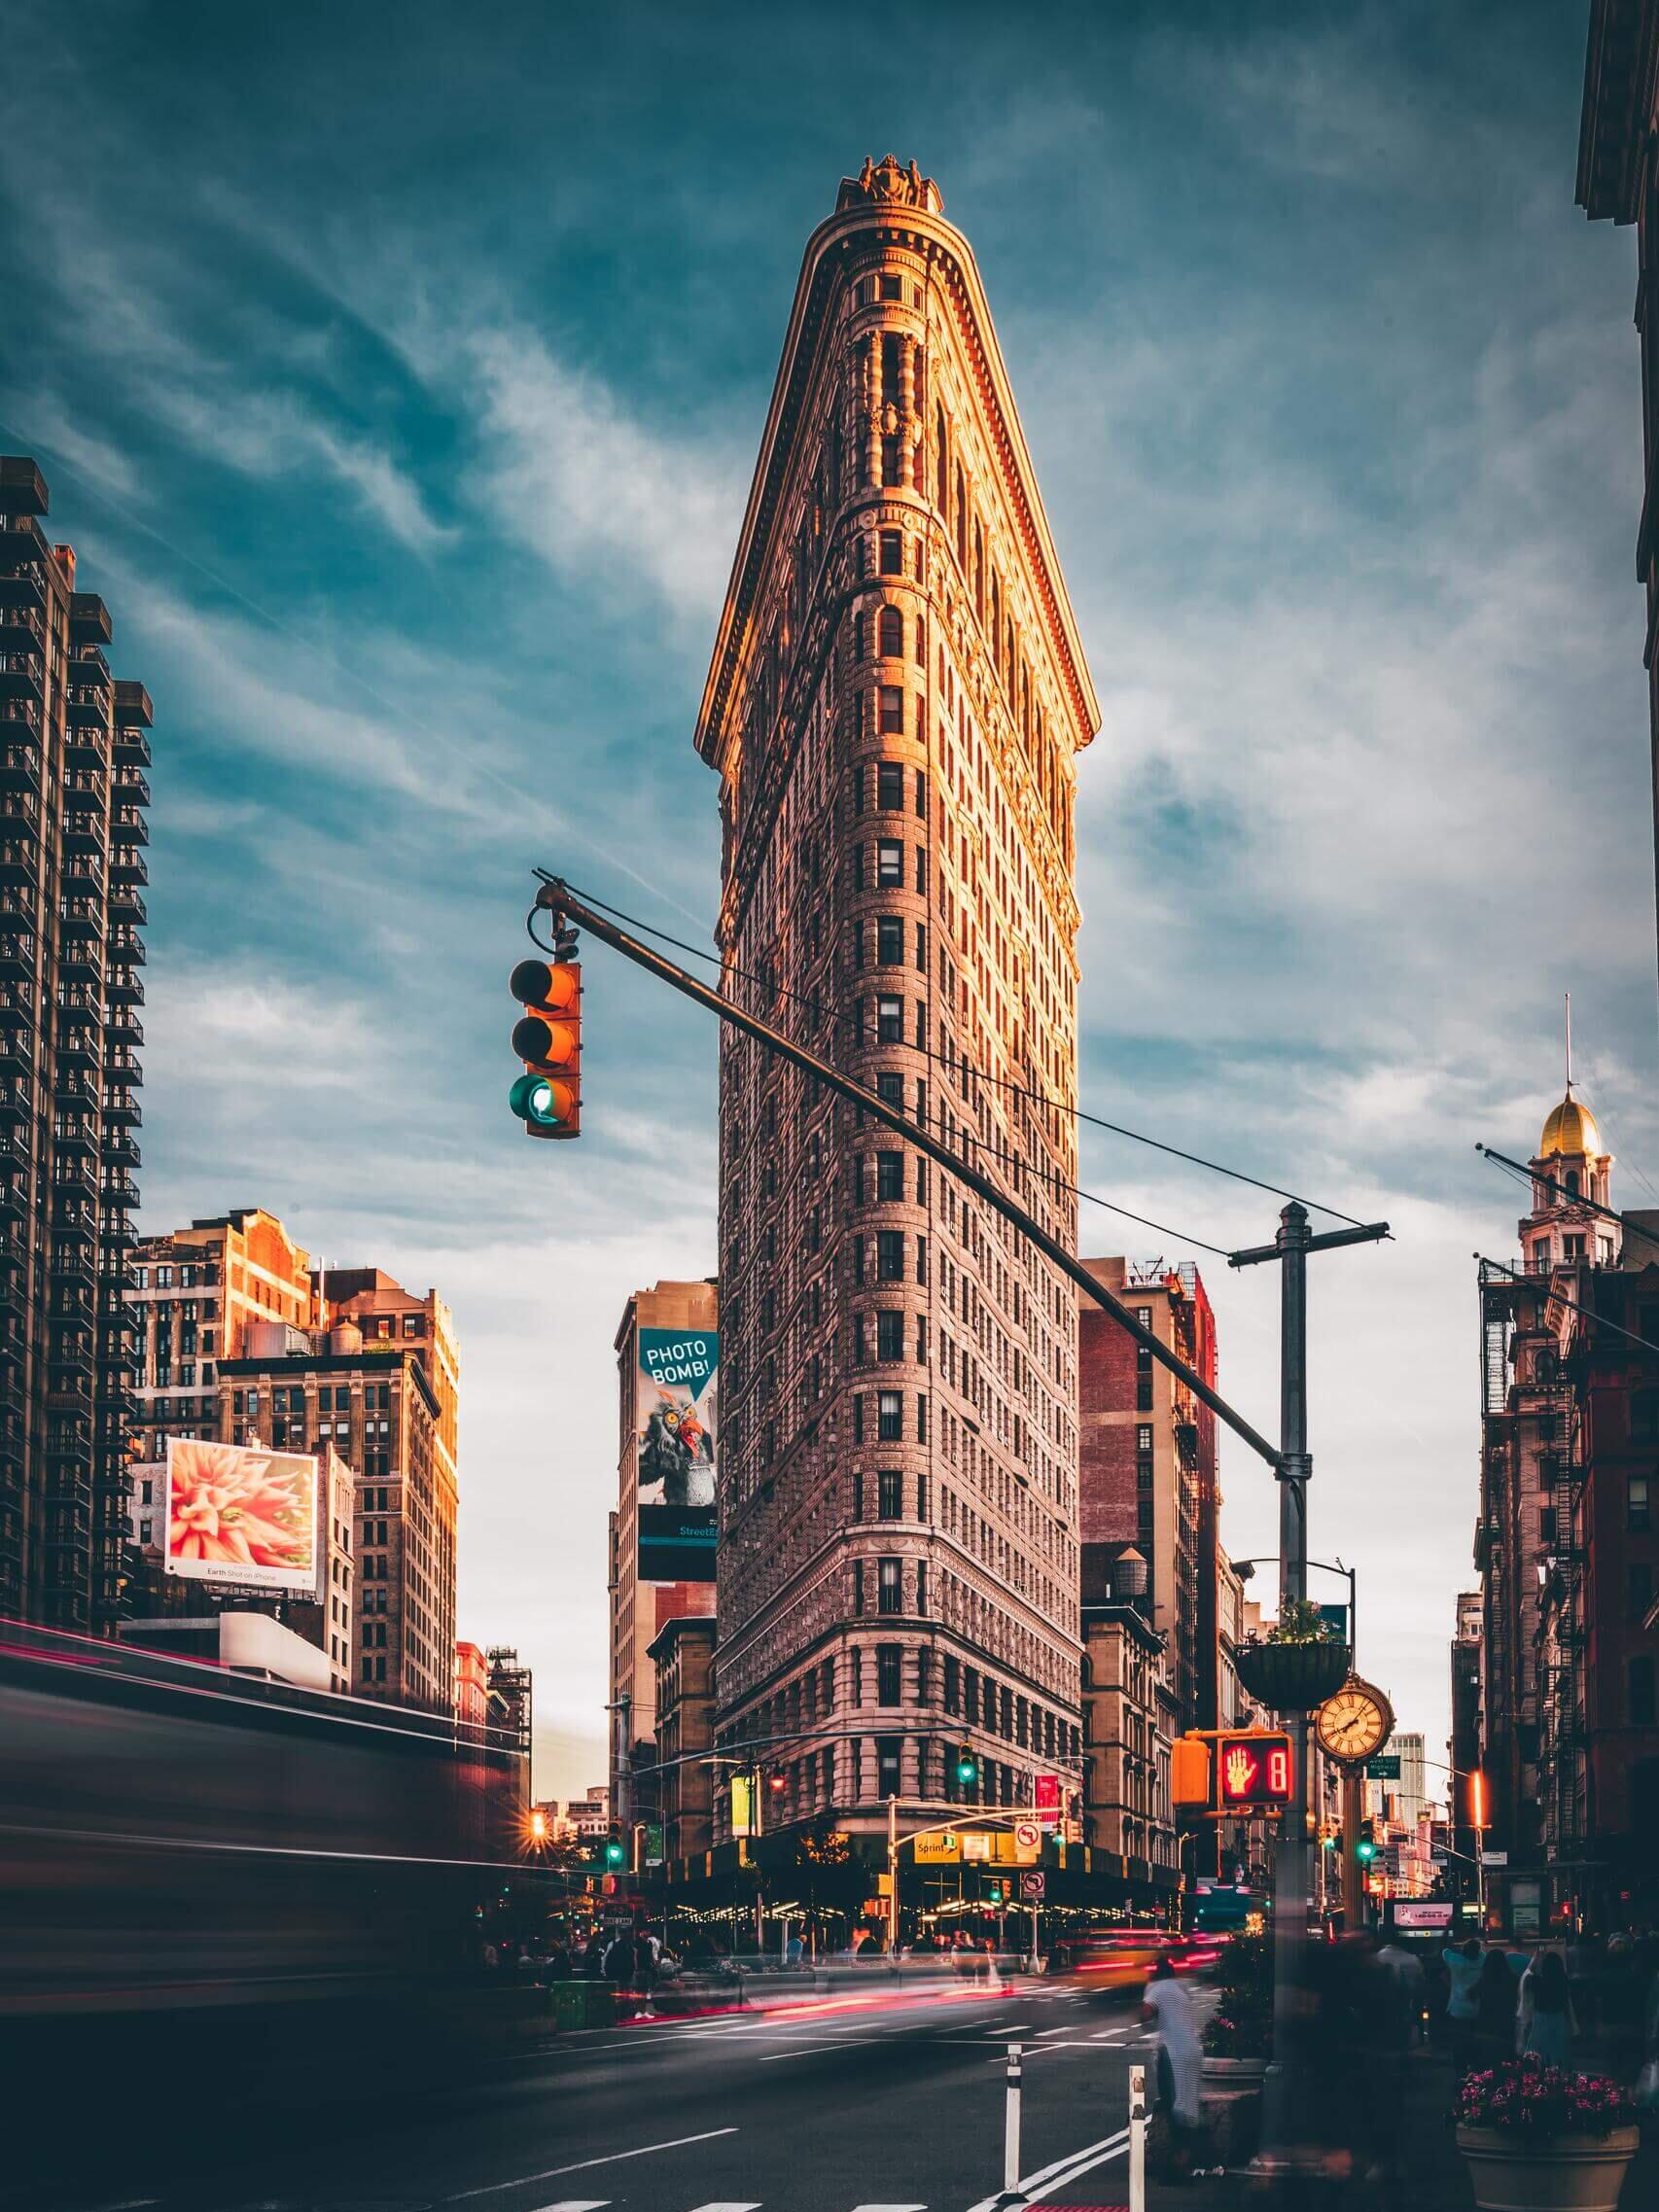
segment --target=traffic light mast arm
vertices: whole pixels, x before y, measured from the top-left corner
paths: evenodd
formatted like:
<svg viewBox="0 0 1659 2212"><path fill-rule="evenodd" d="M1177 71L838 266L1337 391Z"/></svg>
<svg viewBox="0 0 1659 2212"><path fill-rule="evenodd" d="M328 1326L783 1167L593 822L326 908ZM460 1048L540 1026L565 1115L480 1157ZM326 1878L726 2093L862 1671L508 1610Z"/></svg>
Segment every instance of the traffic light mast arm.
<svg viewBox="0 0 1659 2212"><path fill-rule="evenodd" d="M1010 1223L1161 1365L1166 1368L1272 1468L1279 1469L1282 1455L1218 1393L1038 1222L978 1171L961 1160L927 1129L855 1080L842 1073L624 931L571 892L563 880L537 869L543 887L538 905L592 933L598 940L778 1054L902 1137Z"/></svg>

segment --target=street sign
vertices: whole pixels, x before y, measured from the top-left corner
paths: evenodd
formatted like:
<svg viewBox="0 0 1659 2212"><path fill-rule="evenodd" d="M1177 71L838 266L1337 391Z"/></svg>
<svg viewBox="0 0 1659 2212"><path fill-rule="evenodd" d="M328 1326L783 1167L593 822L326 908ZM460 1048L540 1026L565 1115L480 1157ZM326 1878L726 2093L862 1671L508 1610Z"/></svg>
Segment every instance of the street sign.
<svg viewBox="0 0 1659 2212"><path fill-rule="evenodd" d="M962 1831L960 1837L963 1859L968 1862L990 1863L994 1857L992 1834L988 1831Z"/></svg>
<svg viewBox="0 0 1659 2212"><path fill-rule="evenodd" d="M1037 1865L1041 1855L1042 1833L1041 1826L1035 1820L1023 1820L1015 1824L1013 1831L1016 1863L1024 1865Z"/></svg>
<svg viewBox="0 0 1659 2212"><path fill-rule="evenodd" d="M1054 1773L1040 1773L1034 1778L1034 1805L1038 1821L1044 1827L1058 1825L1062 1812L1061 1775Z"/></svg>
<svg viewBox="0 0 1659 2212"><path fill-rule="evenodd" d="M1021 1899L1036 1904L1043 1899L1045 1892L1045 1874L1041 1871L1027 1871L1021 1873L1019 1879Z"/></svg>
<svg viewBox="0 0 1659 2212"><path fill-rule="evenodd" d="M1348 1618L1348 1607L1341 1603L1322 1603L1318 1607L1319 1615L1331 1640L1346 1644L1349 1640Z"/></svg>
<svg viewBox="0 0 1659 2212"><path fill-rule="evenodd" d="M1401 1773L1401 1756L1396 1753L1376 1755L1366 1761L1364 1770L1366 1778L1373 1780L1399 1780Z"/></svg>
<svg viewBox="0 0 1659 2212"><path fill-rule="evenodd" d="M1506 1849L1482 1849L1480 1854L1481 1864L1487 1867L1506 1868L1508 1863L1508 1854Z"/></svg>

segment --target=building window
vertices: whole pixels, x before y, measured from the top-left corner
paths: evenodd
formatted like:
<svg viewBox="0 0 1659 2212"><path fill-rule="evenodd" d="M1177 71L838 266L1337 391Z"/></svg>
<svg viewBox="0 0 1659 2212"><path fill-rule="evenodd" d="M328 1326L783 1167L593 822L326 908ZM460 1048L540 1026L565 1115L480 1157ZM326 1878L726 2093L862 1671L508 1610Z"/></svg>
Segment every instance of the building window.
<svg viewBox="0 0 1659 2212"><path fill-rule="evenodd" d="M1151 1412L1153 1408L1153 1385L1151 1375L1137 1376L1136 1394L1136 1412Z"/></svg>
<svg viewBox="0 0 1659 2212"><path fill-rule="evenodd" d="M897 966L903 965L903 924L901 918L894 916L879 916L876 927L876 950L877 966Z"/></svg>
<svg viewBox="0 0 1659 2212"><path fill-rule="evenodd" d="M901 1646L895 1644L882 1644L877 1647L877 1703L886 1706L898 1706L901 1702L900 1685Z"/></svg>
<svg viewBox="0 0 1659 2212"><path fill-rule="evenodd" d="M904 1355L903 1343L904 1315L900 1309L877 1311L877 1358L885 1362L902 1360Z"/></svg>
<svg viewBox="0 0 1659 2212"><path fill-rule="evenodd" d="M901 1281L903 1276L904 1240L902 1231L882 1229L877 1231L877 1279L886 1282Z"/></svg>
<svg viewBox="0 0 1659 2212"><path fill-rule="evenodd" d="M1626 1613L1627 1621L1639 1625L1643 1621L1653 1598L1653 1578L1651 1565L1647 1562L1628 1562L1627 1567Z"/></svg>
<svg viewBox="0 0 1659 2212"><path fill-rule="evenodd" d="M1153 1463L1145 1459L1137 1463L1136 1478L1138 1491L1150 1492L1153 1487Z"/></svg>
<svg viewBox="0 0 1659 2212"><path fill-rule="evenodd" d="M903 1199L903 1154L898 1151L883 1151L877 1155L877 1199L885 1202L900 1201Z"/></svg>
<svg viewBox="0 0 1659 2212"><path fill-rule="evenodd" d="M879 616L879 652L882 657L901 658L903 654L903 624L902 615L899 608L890 605L882 607ZM884 806L902 804L901 799L890 800L884 797L877 802Z"/></svg>
<svg viewBox="0 0 1659 2212"><path fill-rule="evenodd" d="M1144 1496L1138 1499L1137 1513L1138 1534L1143 1538L1151 1536L1153 1523L1153 1506L1151 1498Z"/></svg>
<svg viewBox="0 0 1659 2212"><path fill-rule="evenodd" d="M1150 1456L1153 1450L1153 1432L1151 1424L1140 1424L1136 1431L1136 1446L1137 1454L1144 1457Z"/></svg>
<svg viewBox="0 0 1659 2212"><path fill-rule="evenodd" d="M1627 1528L1633 1532L1643 1532L1649 1528L1649 1481L1647 1475L1632 1474L1627 1479Z"/></svg>
<svg viewBox="0 0 1659 2212"><path fill-rule="evenodd" d="M876 1041L883 1043L902 1043L902 1001L900 997L883 995L877 998Z"/></svg>
<svg viewBox="0 0 1659 2212"><path fill-rule="evenodd" d="M877 886L903 888L903 845L899 840L880 840L877 846Z"/></svg>
<svg viewBox="0 0 1659 2212"><path fill-rule="evenodd" d="M883 1615L899 1615L902 1609L901 1561L895 1557L884 1557L878 1561L878 1612Z"/></svg>
<svg viewBox="0 0 1659 2212"><path fill-rule="evenodd" d="M883 1798L899 1797L900 1786L900 1738L896 1737L881 1737L876 1739L878 1795Z"/></svg>
<svg viewBox="0 0 1659 2212"><path fill-rule="evenodd" d="M903 574L903 541L901 532L894 530L885 530L880 533L879 544L880 572L884 575L898 576Z"/></svg>
<svg viewBox="0 0 1659 2212"><path fill-rule="evenodd" d="M881 734L902 734L904 727L903 703L904 695L901 687L884 685L879 688L879 717L878 727Z"/></svg>
<svg viewBox="0 0 1659 2212"><path fill-rule="evenodd" d="M1656 1720L1655 1689L1655 1663L1650 1655L1639 1655L1628 1661L1628 1718L1632 1726L1652 1727Z"/></svg>
<svg viewBox="0 0 1659 2212"><path fill-rule="evenodd" d="M878 1475L879 1512L881 1519L896 1520L901 1518L902 1504L902 1474L897 1470L882 1470Z"/></svg>
<svg viewBox="0 0 1659 2212"><path fill-rule="evenodd" d="M883 1390L878 1393L878 1442L902 1441L901 1394L899 1390Z"/></svg>

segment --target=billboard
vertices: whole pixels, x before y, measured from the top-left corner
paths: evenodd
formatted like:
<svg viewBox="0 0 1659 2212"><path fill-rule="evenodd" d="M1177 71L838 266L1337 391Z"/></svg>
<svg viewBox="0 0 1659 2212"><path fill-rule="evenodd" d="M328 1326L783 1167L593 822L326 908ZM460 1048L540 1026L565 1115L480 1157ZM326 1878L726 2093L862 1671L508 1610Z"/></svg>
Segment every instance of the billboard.
<svg viewBox="0 0 1659 2212"><path fill-rule="evenodd" d="M713 1581L715 1571L719 1331L641 1327L637 1331L636 1429L638 1452L638 1576L644 1582Z"/></svg>
<svg viewBox="0 0 1659 2212"><path fill-rule="evenodd" d="M312 1598L319 1594L321 1534L318 1460L310 1456L198 1440L167 1440L167 1498L163 1564L167 1574L231 1589L266 1591Z"/></svg>
<svg viewBox="0 0 1659 2212"><path fill-rule="evenodd" d="M1453 1915L1453 1905L1448 1901L1427 1901L1395 1900L1393 1905L1394 1925L1398 1929L1433 1932L1449 1929Z"/></svg>

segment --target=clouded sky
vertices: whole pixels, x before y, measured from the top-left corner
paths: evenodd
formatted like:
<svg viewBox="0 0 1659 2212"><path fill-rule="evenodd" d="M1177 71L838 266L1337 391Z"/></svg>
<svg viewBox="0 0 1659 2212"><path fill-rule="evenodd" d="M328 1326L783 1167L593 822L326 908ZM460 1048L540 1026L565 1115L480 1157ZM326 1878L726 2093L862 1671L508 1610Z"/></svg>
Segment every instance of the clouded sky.
<svg viewBox="0 0 1659 2212"><path fill-rule="evenodd" d="M1396 1242L1315 1262L1312 1550L1361 1566L1360 1663L1439 1748L1455 1592L1471 1579L1478 1382L1472 1251L1512 1252L1519 1194L1472 1146L1527 1153L1560 1083L1560 994L1572 990L1580 1076L1619 1160L1614 1195L1658 1203L1650 790L1634 542L1641 493L1633 241L1572 208L1584 10L1514 4L1499 35L1445 8L949 7L876 17L822 6L194 7L86 0L71 14L6 8L18 97L0 142L0 444L40 457L53 516L115 614L117 672L146 680L156 702L143 1229L259 1202L333 1262L374 1261L454 1305L463 1352L462 1633L516 1644L536 1668L541 1790L564 1795L603 1773L605 1517L616 1480L614 1329L635 1285L714 1270L715 1040L706 1023L603 954L590 963L582 1146L531 1146L507 1115L509 998L534 862L700 939L718 903L717 790L690 733L804 240L865 154L916 158L977 253L1105 713L1081 772L1083 1097L1096 1110L1394 1228ZM1083 1178L1098 1194L1223 1248L1272 1236L1277 1200L1091 1132ZM1223 1387L1261 1427L1277 1421L1276 1284L1197 1253L1219 1313ZM1256 1464L1224 1449L1225 1536L1236 1554L1273 1549L1276 1504ZM1086 1248L1150 1255L1161 1240L1085 1208Z"/></svg>

